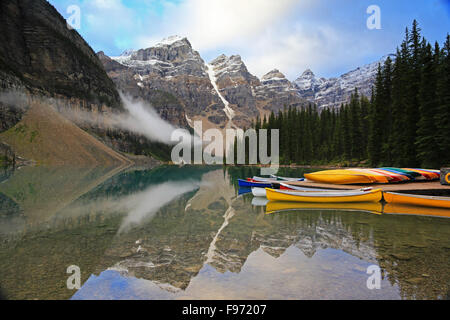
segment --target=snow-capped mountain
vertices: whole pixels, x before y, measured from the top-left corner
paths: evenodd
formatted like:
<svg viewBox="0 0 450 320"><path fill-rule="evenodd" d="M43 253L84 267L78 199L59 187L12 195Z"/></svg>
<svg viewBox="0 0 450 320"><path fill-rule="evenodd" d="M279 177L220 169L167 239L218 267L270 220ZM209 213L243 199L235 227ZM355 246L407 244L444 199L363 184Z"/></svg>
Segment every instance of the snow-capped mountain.
<svg viewBox="0 0 450 320"><path fill-rule="evenodd" d="M294 107L300 107L305 105L306 101L298 92L296 88L278 69L274 69L261 78L261 85L256 87L255 90L256 97L259 102L261 107L268 112L272 111L277 112L281 110L285 107L293 106Z"/></svg>
<svg viewBox="0 0 450 320"><path fill-rule="evenodd" d="M163 118L178 126L192 126L194 120L202 120L204 128L248 127L255 117L267 115L271 112L277 112L285 107L304 107L310 102L315 103L321 108L328 107L338 107L343 103L348 102L351 94L356 87L363 95L370 96L379 63L383 63L387 56L380 61L359 68L337 78L328 79L317 78L309 68L295 82L290 82L283 73L275 68L260 79L250 73L240 55L221 55L207 64L198 52L194 50L187 38L173 36L163 40L152 47L138 50L127 50L119 56L110 58L99 52L99 56L109 75L121 90L152 103Z"/></svg>
<svg viewBox="0 0 450 320"><path fill-rule="evenodd" d="M317 104L319 108L324 108L329 107L334 108L338 108L341 104L349 102L350 97L356 87L360 94L370 97L372 92L372 87L374 84L379 64L383 65L387 58L395 59L395 55L387 55L378 61L358 68L343 75L337 78L332 78L328 79L322 78L317 78L311 70L306 70L294 83L300 95L310 102Z"/></svg>
<svg viewBox="0 0 450 320"><path fill-rule="evenodd" d="M327 81L323 78L317 78L313 72L308 68L298 79L294 81L294 84L298 90L301 96L310 101L314 101L315 99L316 92L318 92L320 87Z"/></svg>
<svg viewBox="0 0 450 320"><path fill-rule="evenodd" d="M215 82L220 93L233 109L234 109L235 113L234 119L238 126L245 126L246 119L255 118L259 114L253 88L260 84L259 79L251 74L249 72L246 66L239 55L234 55L230 57L222 55L210 62L209 67L215 74Z"/></svg>
<svg viewBox="0 0 450 320"><path fill-rule="evenodd" d="M192 46L188 39L177 36L173 36L165 39L154 46L146 49L135 50L127 50L121 56L109 58L99 53L105 68L110 76L122 91L130 92L135 96L147 99L151 92L160 91L170 94L184 110L184 114L174 113L168 120L180 126L179 118L185 119L191 126L193 120L202 120L204 128L213 127L218 127L223 129L227 127L248 127L254 118L278 110L283 107L293 105L298 106L306 102L298 93L293 85L278 71L269 73L261 81L255 76L250 73L239 55L228 56L222 55L207 64Z"/></svg>

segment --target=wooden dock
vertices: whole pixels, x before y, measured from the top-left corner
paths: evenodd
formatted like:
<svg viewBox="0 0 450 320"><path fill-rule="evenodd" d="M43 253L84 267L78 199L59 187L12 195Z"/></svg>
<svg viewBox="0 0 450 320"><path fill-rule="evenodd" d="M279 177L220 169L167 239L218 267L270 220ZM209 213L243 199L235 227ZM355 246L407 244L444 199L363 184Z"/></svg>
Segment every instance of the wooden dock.
<svg viewBox="0 0 450 320"><path fill-rule="evenodd" d="M377 189L381 189L387 192L394 192L415 194L432 195L450 195L450 186L445 185L441 185L439 181L430 181L410 182L390 184L368 184L346 185L338 185L332 184L320 183L309 181L302 182L301 180L297 182L286 182L286 184L303 187L320 188L326 189L347 190L352 190L370 187Z"/></svg>

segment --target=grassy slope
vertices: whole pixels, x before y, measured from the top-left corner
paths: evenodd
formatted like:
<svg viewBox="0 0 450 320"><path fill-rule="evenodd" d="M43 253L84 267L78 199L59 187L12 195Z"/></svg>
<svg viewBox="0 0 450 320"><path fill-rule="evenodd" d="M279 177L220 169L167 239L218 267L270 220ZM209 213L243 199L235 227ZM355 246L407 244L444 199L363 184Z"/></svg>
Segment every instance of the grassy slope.
<svg viewBox="0 0 450 320"><path fill-rule="evenodd" d="M12 147L16 154L26 159L33 160L39 164L50 165L72 165L77 166L118 165L130 163L128 159L108 147L72 123L50 107L42 103L34 102L21 121L14 127L0 135L0 141L5 143Z"/></svg>

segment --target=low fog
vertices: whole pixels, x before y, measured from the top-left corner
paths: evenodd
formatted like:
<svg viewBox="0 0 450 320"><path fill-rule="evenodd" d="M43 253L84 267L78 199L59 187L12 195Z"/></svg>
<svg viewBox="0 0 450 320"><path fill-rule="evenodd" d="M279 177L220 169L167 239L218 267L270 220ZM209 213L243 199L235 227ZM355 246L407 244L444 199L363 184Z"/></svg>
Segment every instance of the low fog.
<svg viewBox="0 0 450 320"><path fill-rule="evenodd" d="M134 100L130 97L122 93L119 93L124 107L129 113L109 113L93 112L72 108L69 101L51 98L31 96L25 93L17 91L8 91L0 94L0 102L10 107L21 110L25 110L34 103L41 103L52 107L57 110L66 118L80 126L97 126L101 128L127 131L144 136L152 141L172 145L178 143L178 141L171 141L172 134L175 130L179 129L161 118L151 105L139 100ZM185 130L186 138L192 139L192 136Z"/></svg>

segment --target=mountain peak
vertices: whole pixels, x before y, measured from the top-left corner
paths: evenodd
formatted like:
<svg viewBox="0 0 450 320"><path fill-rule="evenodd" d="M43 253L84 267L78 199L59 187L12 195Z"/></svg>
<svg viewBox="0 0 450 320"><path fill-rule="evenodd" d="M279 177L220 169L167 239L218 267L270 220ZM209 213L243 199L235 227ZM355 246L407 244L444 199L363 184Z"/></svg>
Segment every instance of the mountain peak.
<svg viewBox="0 0 450 320"><path fill-rule="evenodd" d="M126 50L119 56L123 57L127 57L132 55L135 51L134 49L128 49Z"/></svg>
<svg viewBox="0 0 450 320"><path fill-rule="evenodd" d="M228 60L228 57L224 54L222 54L220 55L209 63L212 65L215 65L223 63Z"/></svg>
<svg viewBox="0 0 450 320"><path fill-rule="evenodd" d="M370 96L379 65L384 63L389 58L394 61L396 56L389 54L384 56L378 61L361 66L338 77L329 79L317 78L309 68L294 82L300 95L309 101L317 104L319 108L334 107L338 107L342 104L348 102L356 87L361 95Z"/></svg>
<svg viewBox="0 0 450 320"><path fill-rule="evenodd" d="M274 69L262 77L263 82L265 80L282 79L286 79L285 75L282 73L277 69Z"/></svg>
<svg viewBox="0 0 450 320"><path fill-rule="evenodd" d="M181 44L186 44L190 47L192 47L190 43L186 37L182 37L177 35L173 35L163 39L157 45L156 43L156 47L169 46L180 43Z"/></svg>
<svg viewBox="0 0 450 320"><path fill-rule="evenodd" d="M306 69L303 73L301 77L305 77L307 76L311 77L315 77L315 75L312 70L308 68L309 69Z"/></svg>

